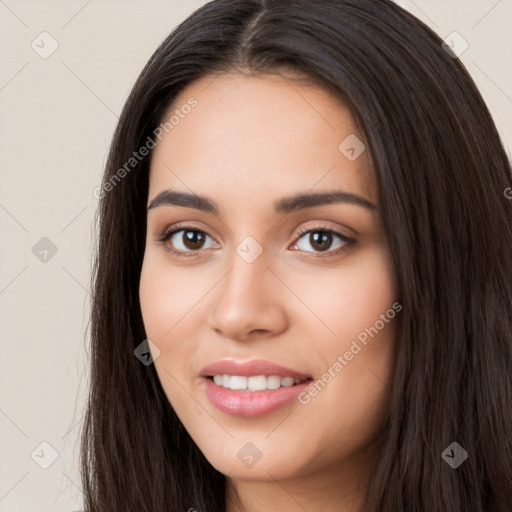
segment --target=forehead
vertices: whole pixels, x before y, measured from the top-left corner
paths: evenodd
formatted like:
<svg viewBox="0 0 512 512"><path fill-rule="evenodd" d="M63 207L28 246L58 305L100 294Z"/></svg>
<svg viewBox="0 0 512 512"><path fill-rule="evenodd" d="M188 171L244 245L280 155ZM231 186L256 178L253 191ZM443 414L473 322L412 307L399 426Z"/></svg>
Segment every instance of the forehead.
<svg viewBox="0 0 512 512"><path fill-rule="evenodd" d="M161 190L172 188L220 196L236 193L237 198L250 201L257 189L259 197L267 197L270 202L287 191L307 191L312 189L341 188L363 195L373 202L377 202L373 173L368 151L364 150L356 160L347 159L343 142L357 140L365 144L364 137L347 107L337 98L318 86L302 83L277 75L252 76L233 73L214 76L206 76L191 84L178 95L164 117L163 123L173 117L173 121L157 144L152 157L150 176L150 198Z"/></svg>

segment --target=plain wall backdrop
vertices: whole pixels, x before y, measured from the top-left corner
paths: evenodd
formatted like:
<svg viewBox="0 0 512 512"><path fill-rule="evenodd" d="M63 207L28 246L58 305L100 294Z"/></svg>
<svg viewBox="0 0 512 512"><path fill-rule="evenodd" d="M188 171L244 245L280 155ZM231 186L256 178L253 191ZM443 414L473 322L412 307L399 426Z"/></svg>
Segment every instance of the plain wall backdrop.
<svg viewBox="0 0 512 512"><path fill-rule="evenodd" d="M1 348L0 373L0 512L69 512L82 509L82 494L78 466L79 436L88 381L88 353L85 334L89 313L91 260L93 250L92 227L97 201L92 192L99 186L109 144L122 106L135 80L148 58L171 30L204 2L200 0L137 1L93 0L46 1L0 0L0 125L1 155L0 218L2 241L0 268ZM509 155L512 138L512 0L403 0L399 3L445 38L456 31L455 47L465 50L460 57L480 89L494 117Z"/></svg>

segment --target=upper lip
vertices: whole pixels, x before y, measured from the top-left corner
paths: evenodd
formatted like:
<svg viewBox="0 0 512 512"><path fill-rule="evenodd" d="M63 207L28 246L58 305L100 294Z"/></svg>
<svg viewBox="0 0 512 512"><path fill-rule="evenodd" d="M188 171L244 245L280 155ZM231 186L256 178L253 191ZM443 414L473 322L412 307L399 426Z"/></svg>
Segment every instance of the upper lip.
<svg viewBox="0 0 512 512"><path fill-rule="evenodd" d="M292 378L303 379L311 378L311 376L277 364L264 360L237 361L235 360L226 359L220 360L208 365L201 370L200 375L203 377L210 377L214 375L223 375L223 374L249 377L262 375L267 376L294 377Z"/></svg>

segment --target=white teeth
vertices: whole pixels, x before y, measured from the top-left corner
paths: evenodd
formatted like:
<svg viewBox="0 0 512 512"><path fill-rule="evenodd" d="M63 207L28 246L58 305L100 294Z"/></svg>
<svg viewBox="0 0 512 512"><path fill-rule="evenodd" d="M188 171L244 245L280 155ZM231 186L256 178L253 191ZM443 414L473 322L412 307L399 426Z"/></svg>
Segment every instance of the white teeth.
<svg viewBox="0 0 512 512"><path fill-rule="evenodd" d="M230 385L229 387L233 390L242 390L247 389L248 379L247 377L241 376L231 376L230 381Z"/></svg>
<svg viewBox="0 0 512 512"><path fill-rule="evenodd" d="M291 377L286 377L282 379L281 384L281 385L285 387L289 387L294 385L294 379Z"/></svg>
<svg viewBox="0 0 512 512"><path fill-rule="evenodd" d="M237 390L260 391L270 389L270 390L277 389L280 387L290 387L305 380L291 377L269 376L268 377L263 375L247 377L243 376L233 376L224 374L222 375L214 375L213 380L215 384L230 389Z"/></svg>
<svg viewBox="0 0 512 512"><path fill-rule="evenodd" d="M256 376L252 377L248 377L248 384L247 388L251 391L258 391L267 389L267 380L265 376Z"/></svg>
<svg viewBox="0 0 512 512"><path fill-rule="evenodd" d="M267 377L267 388L270 389L278 389L281 385L281 377L277 376L271 376Z"/></svg>

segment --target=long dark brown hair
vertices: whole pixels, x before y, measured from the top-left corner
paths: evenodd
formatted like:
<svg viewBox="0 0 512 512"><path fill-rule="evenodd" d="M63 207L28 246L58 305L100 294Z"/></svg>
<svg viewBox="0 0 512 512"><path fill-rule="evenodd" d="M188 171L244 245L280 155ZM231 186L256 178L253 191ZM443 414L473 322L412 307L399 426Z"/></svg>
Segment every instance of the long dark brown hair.
<svg viewBox="0 0 512 512"><path fill-rule="evenodd" d="M109 153L98 212L99 238L93 278L93 305L91 321L91 386L82 436L81 465L86 512L169 512L174 511L225 512L227 478L210 465L176 416L160 384L154 365L144 366L134 355L134 350L146 337L139 304L138 286L145 245L150 154L127 169L132 154L147 143L177 94L199 77L229 71L249 70L253 73L278 73L285 68L302 72L350 106L366 137L378 184L382 218L392 254L402 312L398 320L397 347L387 419L367 495L367 512L512 511L512 232L511 167L487 107L463 64L442 47L442 40L424 24L389 0L216 0L203 6L171 32L143 69L124 106ZM468 459L455 470L443 460L442 452L454 441L467 451Z"/></svg>

